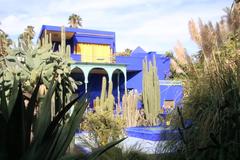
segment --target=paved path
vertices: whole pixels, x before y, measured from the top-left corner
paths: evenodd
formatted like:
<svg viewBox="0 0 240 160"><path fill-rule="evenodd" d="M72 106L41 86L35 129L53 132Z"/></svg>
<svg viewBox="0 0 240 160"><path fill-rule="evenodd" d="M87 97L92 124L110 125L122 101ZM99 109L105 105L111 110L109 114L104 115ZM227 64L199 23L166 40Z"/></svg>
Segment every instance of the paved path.
<svg viewBox="0 0 240 160"><path fill-rule="evenodd" d="M152 154L156 153L156 149L157 150L159 154L160 151L162 154L162 147L160 147L166 143L166 141L160 141L162 142L157 141L153 141L147 140L142 139L133 137L129 137L126 139L117 146L121 147L124 150L134 149L139 150L145 153ZM87 145L83 145L84 143L86 144L86 142L94 146L93 142L90 142L93 140L90 140L86 133L79 133L75 135L75 145L77 145L80 149L81 150L85 152L91 152L91 150ZM79 147L82 146L84 147Z"/></svg>

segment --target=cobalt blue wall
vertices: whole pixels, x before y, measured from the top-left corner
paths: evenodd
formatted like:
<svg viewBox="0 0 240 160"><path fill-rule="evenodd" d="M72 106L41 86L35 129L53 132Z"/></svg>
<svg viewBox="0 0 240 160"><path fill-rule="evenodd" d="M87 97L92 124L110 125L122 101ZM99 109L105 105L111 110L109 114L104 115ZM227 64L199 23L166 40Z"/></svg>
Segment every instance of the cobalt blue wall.
<svg viewBox="0 0 240 160"><path fill-rule="evenodd" d="M81 55L79 54L73 54L73 53L70 55L72 60L77 61L81 61Z"/></svg>
<svg viewBox="0 0 240 160"><path fill-rule="evenodd" d="M142 63L143 57L134 57L128 56L130 57L124 56L116 56L116 63L119 64L126 64L127 66L127 71L141 71L142 69Z"/></svg>
<svg viewBox="0 0 240 160"><path fill-rule="evenodd" d="M70 45L71 53L74 53L74 42L72 37L70 40L66 40L66 45Z"/></svg>
<svg viewBox="0 0 240 160"><path fill-rule="evenodd" d="M118 98L117 94L118 94L117 77L117 74L113 74L112 80L113 84L113 94L115 98L115 103L117 103ZM119 85L120 95L120 99L121 101L123 94L124 96L125 91L124 80L124 75L121 73L119 76Z"/></svg>
<svg viewBox="0 0 240 160"><path fill-rule="evenodd" d="M153 64L153 59L154 55L156 59L156 63L158 70L158 74L159 80L163 80L167 78L170 72L170 59L164 55L156 54L156 52L150 52L148 53L139 47L132 52L130 56L116 56L116 63L121 64L126 64L127 66L127 87L128 89L132 89L133 88L138 90L138 92L142 92L142 79L143 75L142 72L143 65L142 67L143 61L143 59L146 57L149 63L151 61Z"/></svg>
<svg viewBox="0 0 240 160"><path fill-rule="evenodd" d="M160 85L161 99L161 106L163 106L164 100L174 100L175 102L175 106L179 104L180 104L181 101L183 97L183 86L179 85Z"/></svg>
<svg viewBox="0 0 240 160"><path fill-rule="evenodd" d="M158 71L158 76L159 80L163 80L167 78L168 78L170 71L170 58L163 55L157 54L155 53L157 52L149 52L147 56L148 61L151 61L153 64L153 58L155 55L156 59L156 64Z"/></svg>
<svg viewBox="0 0 240 160"><path fill-rule="evenodd" d="M158 71L158 76L160 80L164 80L167 79L170 74L170 58L167 57L163 55L157 54L155 53L157 52L148 52L150 53L145 52L142 48L138 47L132 52L130 56L126 57L127 56L117 56L116 59L116 63L122 64L126 64L127 66L127 88L130 89L137 89L141 94L142 90L142 77L143 79L142 67L143 59L146 57L149 63L151 61L153 64L153 58L155 55L156 61L156 63ZM163 106L164 100L174 100L176 104L180 103L181 100L183 96L182 93L183 93L183 89L181 85L169 86L171 85L163 85L165 86L160 86L161 102L161 106Z"/></svg>
<svg viewBox="0 0 240 160"><path fill-rule="evenodd" d="M78 95L83 95L85 92L84 77L85 76L81 73L71 73L71 77L75 80L81 82L82 84L78 86L77 91L76 89L76 93L80 94Z"/></svg>
<svg viewBox="0 0 240 160"><path fill-rule="evenodd" d="M102 78L105 76L108 83L108 78L107 74L96 74L90 73L88 77L88 91L90 98L90 106L93 106L93 101L98 95L100 98L102 83ZM107 86L108 88L108 85Z"/></svg>
<svg viewBox="0 0 240 160"><path fill-rule="evenodd" d="M78 42L86 43L105 44L109 44L111 47L113 51L114 54L116 50L115 45L115 32L103 31L94 30L86 29L75 28L65 27L65 31L74 33L74 34L71 40L70 40L72 52L73 52L74 45ZM42 37L43 33L45 30L57 32L61 33L61 27L57 26L43 25L40 32L39 37L40 38Z"/></svg>
<svg viewBox="0 0 240 160"><path fill-rule="evenodd" d="M131 72L127 72L127 88L130 89L137 89L137 90L139 93L142 92L142 71L137 71L133 72L133 71Z"/></svg>
<svg viewBox="0 0 240 160"><path fill-rule="evenodd" d="M98 96L99 98L101 94L102 80L103 76L105 76L107 79L107 84L108 82L108 76L105 74L96 74L90 73L88 77L88 90L90 102L90 105L92 108L93 104L93 100ZM82 74L72 74L72 77L76 80L81 80L83 84L80 86L78 88L76 92L81 95L81 94L85 92L85 88L84 79L82 78ZM115 99L115 103L117 103L117 75L115 74L113 74L112 83L113 81L113 95ZM121 99L124 94L124 89L125 91L124 84L124 78L123 74L120 74L119 81L120 86L119 87L120 91L120 95ZM107 91L108 89L108 83L107 85Z"/></svg>
<svg viewBox="0 0 240 160"><path fill-rule="evenodd" d="M171 100L175 101L175 106L179 104L180 104L181 101L183 97L183 87L180 85L161 85L160 88L161 96L160 98L161 106L163 106L165 100ZM94 74L90 74L88 78L89 81L88 86L88 93L90 93L90 106L93 106L93 101L98 95L100 98L102 82L102 78L103 76L107 77L107 81L108 81L108 77L105 75ZM85 91L84 78L82 74L77 74L75 73L70 75L76 80L79 81L81 81L83 84L79 86L76 92L80 95L81 95L86 92ZM112 79L113 83L113 94L115 98L115 103L117 103L117 76L118 75L114 74ZM120 95L121 99L124 94L124 78L123 74L120 74ZM138 82L135 83L139 85L136 87L141 88L142 83L138 81ZM129 87L127 88L132 89L134 87ZM139 93L142 91L138 90ZM139 108L141 105L142 104L139 104ZM127 85L129 86L130 84L128 83ZM133 89L135 89L138 89L136 88Z"/></svg>

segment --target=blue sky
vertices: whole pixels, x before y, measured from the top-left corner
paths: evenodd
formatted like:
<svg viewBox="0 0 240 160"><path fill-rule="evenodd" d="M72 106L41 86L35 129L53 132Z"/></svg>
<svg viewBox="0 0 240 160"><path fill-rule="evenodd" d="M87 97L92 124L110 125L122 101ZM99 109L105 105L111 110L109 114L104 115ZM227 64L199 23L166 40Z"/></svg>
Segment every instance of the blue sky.
<svg viewBox="0 0 240 160"><path fill-rule="evenodd" d="M116 32L116 41L117 51L121 51L127 48L133 49L140 46L147 51L155 51L162 53L172 49L179 39L184 46L191 54L197 51L197 48L191 40L188 31L188 21L192 18L197 21L200 16L205 22L211 21L215 22L224 14L223 9L224 8L231 5L232 0L50 0L0 0L1 7L0 16L1 28L10 35L11 38L15 39L24 29L28 25L33 25L38 36L40 28L42 24L57 25L63 25L68 26L68 16L72 13L77 13L83 18L83 28L113 31Z"/></svg>

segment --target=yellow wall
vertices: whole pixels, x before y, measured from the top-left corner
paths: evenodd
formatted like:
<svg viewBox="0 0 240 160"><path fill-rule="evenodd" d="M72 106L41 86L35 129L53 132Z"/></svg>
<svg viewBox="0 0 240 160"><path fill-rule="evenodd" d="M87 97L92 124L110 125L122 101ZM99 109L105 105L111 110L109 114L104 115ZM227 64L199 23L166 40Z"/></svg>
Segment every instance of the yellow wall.
<svg viewBox="0 0 240 160"><path fill-rule="evenodd" d="M111 61L111 55L112 55L110 46L109 45L91 44L82 43L78 43L75 48L75 53L77 54L81 54L81 61L84 62L91 62L106 63L110 63Z"/></svg>

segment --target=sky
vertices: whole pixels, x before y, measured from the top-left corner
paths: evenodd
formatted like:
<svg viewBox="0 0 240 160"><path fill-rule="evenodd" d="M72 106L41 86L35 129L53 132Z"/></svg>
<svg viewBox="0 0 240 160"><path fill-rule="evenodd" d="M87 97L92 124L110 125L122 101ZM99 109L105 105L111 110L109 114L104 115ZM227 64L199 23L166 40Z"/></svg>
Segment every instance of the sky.
<svg viewBox="0 0 240 160"><path fill-rule="evenodd" d="M193 19L197 22L199 17L205 22L211 21L216 23L224 14L223 8L231 6L232 0L50 0L0 0L1 9L0 10L0 28L9 34L10 38L16 40L19 34L23 32L27 25L31 25L35 27L36 37L38 36L40 29L43 24L49 25L68 26L68 17L73 13L79 14L83 21L83 28L110 31L114 31L116 34L116 48L118 52L122 51L126 48L134 49L140 45L145 51L156 51L163 54L167 51L171 51L179 40L187 50L189 54L195 54L198 50L197 46L192 42L188 30L188 20Z"/></svg>

